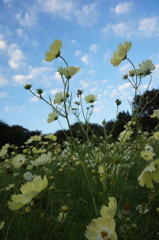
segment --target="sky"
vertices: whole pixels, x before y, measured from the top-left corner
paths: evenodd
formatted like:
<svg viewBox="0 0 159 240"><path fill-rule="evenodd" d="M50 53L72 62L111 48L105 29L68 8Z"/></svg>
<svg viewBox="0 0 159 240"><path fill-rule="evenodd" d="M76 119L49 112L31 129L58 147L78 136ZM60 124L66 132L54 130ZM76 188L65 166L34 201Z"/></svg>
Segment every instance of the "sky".
<svg viewBox="0 0 159 240"><path fill-rule="evenodd" d="M70 79L70 87L74 101L78 101L77 94L78 89L83 91L83 100L89 94L96 94L97 100L94 104L94 112L90 120L91 123L101 124L104 118L106 122L116 118L116 107L115 100L119 98L122 102L118 111L129 111L131 114L130 104L134 95L134 91L127 81L121 77L133 67L125 59L119 66L115 67L111 65L110 61L119 44L128 41L132 42L132 47L128 54L129 59L134 63L137 69L140 62L151 59L156 68L153 73L152 83L150 89L154 88L158 88L159 70L159 0L153 0L149 1L145 0L120 1L116 0L4 0L0 0L0 120L10 125L19 125L31 131L38 130L44 134L49 133L54 133L61 128L58 121L47 123L47 117L52 111L48 105L41 100L39 100L23 87L26 84L32 84L32 90L35 91L39 88L44 89L43 97L49 100L49 94L52 100L57 92L63 91L63 87L61 79L58 73L58 66L65 67L64 62L59 58L51 62L45 62L45 55L56 38L62 41L61 56L65 58L70 66L80 66L80 72ZM140 91L144 92L149 81L148 77L143 79ZM59 118L64 129L68 129L65 119ZM72 125L75 121L75 117L70 114L70 121ZM84 103L84 109L89 106Z"/></svg>

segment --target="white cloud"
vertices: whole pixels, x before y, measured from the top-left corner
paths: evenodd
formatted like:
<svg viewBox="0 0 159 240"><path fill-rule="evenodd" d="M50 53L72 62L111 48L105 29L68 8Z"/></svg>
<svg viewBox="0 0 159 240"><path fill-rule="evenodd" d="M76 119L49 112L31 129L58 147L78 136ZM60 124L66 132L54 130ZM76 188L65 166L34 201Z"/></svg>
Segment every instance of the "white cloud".
<svg viewBox="0 0 159 240"><path fill-rule="evenodd" d="M97 53L98 49L98 45L96 44L92 44L89 48L90 51L94 53Z"/></svg>
<svg viewBox="0 0 159 240"><path fill-rule="evenodd" d="M129 70L130 70L130 64L128 63L119 68L119 71L124 74Z"/></svg>
<svg viewBox="0 0 159 240"><path fill-rule="evenodd" d="M31 27L35 25L36 21L36 16L34 12L33 11L31 12L24 12L26 13L20 12L15 15L15 16L19 24L24 27Z"/></svg>
<svg viewBox="0 0 159 240"><path fill-rule="evenodd" d="M58 81L60 84L62 82L61 75L60 76L59 72L55 72L54 76L53 74L53 79Z"/></svg>
<svg viewBox="0 0 159 240"><path fill-rule="evenodd" d="M57 89L53 89L49 92L54 95L57 93L62 92L63 92L63 89L61 88L55 88Z"/></svg>
<svg viewBox="0 0 159 240"><path fill-rule="evenodd" d="M92 75L93 74L96 72L93 70L89 70L88 73Z"/></svg>
<svg viewBox="0 0 159 240"><path fill-rule="evenodd" d="M94 112L98 113L101 112L104 107L104 105L100 105L100 106L94 108Z"/></svg>
<svg viewBox="0 0 159 240"><path fill-rule="evenodd" d="M17 107L19 106L14 106L10 107L6 106L4 109L5 112L26 112L24 111L26 107L24 104L23 106Z"/></svg>
<svg viewBox="0 0 159 240"><path fill-rule="evenodd" d="M118 90L120 90L120 91L130 87L130 83L128 82L129 83L120 84L122 85L118 86Z"/></svg>
<svg viewBox="0 0 159 240"><path fill-rule="evenodd" d="M109 50L104 53L104 58L103 56L104 61L110 60L110 57L111 51Z"/></svg>
<svg viewBox="0 0 159 240"><path fill-rule="evenodd" d="M7 92L0 92L0 98L5 98L7 96Z"/></svg>
<svg viewBox="0 0 159 240"><path fill-rule="evenodd" d="M39 98L35 96L31 98L30 97L29 103L36 102L40 101L39 100Z"/></svg>
<svg viewBox="0 0 159 240"><path fill-rule="evenodd" d="M77 57L81 55L81 51L80 50L76 50L75 52L75 56L77 56Z"/></svg>
<svg viewBox="0 0 159 240"><path fill-rule="evenodd" d="M113 24L109 23L104 27L103 27L102 31L105 36L106 37L110 35L112 32L115 36L120 37L129 37L133 35L134 34L134 30L132 24L131 24L124 22L120 22L116 24Z"/></svg>
<svg viewBox="0 0 159 240"><path fill-rule="evenodd" d="M103 80L102 83L106 83L110 80Z"/></svg>
<svg viewBox="0 0 159 240"><path fill-rule="evenodd" d="M119 36L122 37L122 36L124 37L132 35L133 32L129 25L124 22L119 22L121 23L113 24L112 26L112 30L115 36Z"/></svg>
<svg viewBox="0 0 159 240"><path fill-rule="evenodd" d="M81 80L79 81L83 88L86 88L92 85L98 84L96 83L98 82L94 82L90 80Z"/></svg>
<svg viewBox="0 0 159 240"><path fill-rule="evenodd" d="M8 81L1 73L0 75L0 87L2 87L8 85Z"/></svg>
<svg viewBox="0 0 159 240"><path fill-rule="evenodd" d="M78 45L78 44L77 40L71 40L71 43L76 46Z"/></svg>
<svg viewBox="0 0 159 240"><path fill-rule="evenodd" d="M95 92L99 89L95 87L95 88L90 89L90 92Z"/></svg>
<svg viewBox="0 0 159 240"><path fill-rule="evenodd" d="M113 11L117 14L126 14L132 11L133 5L133 3L131 2L121 2L123 3L119 3L114 9L111 10Z"/></svg>
<svg viewBox="0 0 159 240"><path fill-rule="evenodd" d="M24 85L26 83L32 83L32 81L36 81L37 80L46 87L51 85L52 83L52 81L51 81L53 77L51 75L53 71L53 68L49 67L39 67L35 68L29 67L29 74L27 75L14 75L13 78L14 82L18 83L22 85Z"/></svg>
<svg viewBox="0 0 159 240"><path fill-rule="evenodd" d="M63 19L76 22L80 25L85 26L91 26L95 23L98 16L98 12L96 6L97 5L93 3L82 6L76 2L72 0L48 0L42 1L44 0L38 0L39 6L39 12L44 12L51 13L53 17L59 17Z"/></svg>
<svg viewBox="0 0 159 240"><path fill-rule="evenodd" d="M24 56L23 52L19 49L18 45L13 43L14 44L11 44L8 48L8 56L10 57L9 62L8 61L10 67L14 69L17 68L18 68L23 65L24 65L25 56Z"/></svg>
<svg viewBox="0 0 159 240"><path fill-rule="evenodd" d="M87 66L89 63L89 58L88 54L86 54L81 57L81 61L85 63Z"/></svg>
<svg viewBox="0 0 159 240"><path fill-rule="evenodd" d="M140 20L139 25L139 31L146 37L156 36L157 35L158 37L159 33L159 24L158 17L152 17L148 18L144 18Z"/></svg>
<svg viewBox="0 0 159 240"><path fill-rule="evenodd" d="M7 47L6 41L2 40L0 40L0 50L1 50L5 51Z"/></svg>

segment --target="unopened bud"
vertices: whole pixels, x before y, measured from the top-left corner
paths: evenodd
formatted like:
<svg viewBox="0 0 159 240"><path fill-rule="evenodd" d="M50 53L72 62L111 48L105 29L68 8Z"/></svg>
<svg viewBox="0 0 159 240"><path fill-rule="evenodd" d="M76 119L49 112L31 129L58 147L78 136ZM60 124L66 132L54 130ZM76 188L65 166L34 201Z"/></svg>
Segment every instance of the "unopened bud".
<svg viewBox="0 0 159 240"><path fill-rule="evenodd" d="M32 85L31 84L27 84L23 86L25 87L24 88L27 90L31 89Z"/></svg>

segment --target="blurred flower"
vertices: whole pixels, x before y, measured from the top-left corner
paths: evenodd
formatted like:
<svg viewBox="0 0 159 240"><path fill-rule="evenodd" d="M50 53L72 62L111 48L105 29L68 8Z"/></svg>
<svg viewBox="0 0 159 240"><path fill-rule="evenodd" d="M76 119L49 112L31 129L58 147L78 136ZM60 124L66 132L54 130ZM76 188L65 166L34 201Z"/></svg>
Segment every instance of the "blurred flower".
<svg viewBox="0 0 159 240"><path fill-rule="evenodd" d="M53 111L53 112L48 115L48 117L47 122L50 123L58 119L58 117L57 113Z"/></svg>
<svg viewBox="0 0 159 240"><path fill-rule="evenodd" d="M125 142L125 141L130 139L130 138L133 133L133 131L131 130L125 129L127 130L122 131L119 136L118 140L121 142Z"/></svg>
<svg viewBox="0 0 159 240"><path fill-rule="evenodd" d="M65 98L63 93L61 91L60 93L56 93L55 95L54 104L62 104L60 103L64 102Z"/></svg>
<svg viewBox="0 0 159 240"><path fill-rule="evenodd" d="M50 159L52 155L51 151L50 153L49 151L46 155L45 153L43 154L38 158L34 161L31 161L31 164L34 166L39 167L37 166L42 166L47 163Z"/></svg>
<svg viewBox="0 0 159 240"><path fill-rule="evenodd" d="M57 137L53 134L49 134L44 137L47 139L51 139L49 140L56 141L57 139Z"/></svg>
<svg viewBox="0 0 159 240"><path fill-rule="evenodd" d="M55 40L51 46L50 47L50 51L48 52L46 52L46 56L45 61L49 62L56 58L58 58L60 55L60 50L62 46L62 44L61 40Z"/></svg>
<svg viewBox="0 0 159 240"><path fill-rule="evenodd" d="M26 160L26 159L25 155L21 154L19 154L13 158L12 161L14 168L18 169L19 168L23 165Z"/></svg>
<svg viewBox="0 0 159 240"><path fill-rule="evenodd" d="M98 169L98 173L103 174L104 172L104 167L100 165Z"/></svg>
<svg viewBox="0 0 159 240"><path fill-rule="evenodd" d="M74 75L80 71L80 67L68 66L65 68L58 67L60 68L58 68L58 72L62 75L63 75L68 79L69 79Z"/></svg>
<svg viewBox="0 0 159 240"><path fill-rule="evenodd" d="M61 209L63 212L67 212L68 210L68 206L64 205L61 207Z"/></svg>
<svg viewBox="0 0 159 240"><path fill-rule="evenodd" d="M141 151L140 155L144 160L149 161L153 159L153 155L154 157L155 155L156 154L150 151L146 150L145 151Z"/></svg>
<svg viewBox="0 0 159 240"><path fill-rule="evenodd" d="M159 182L159 160L155 160L155 161L149 164L141 173L139 177L138 176L139 185L143 187L144 185L148 188L154 188L153 181L157 182L158 184Z"/></svg>
<svg viewBox="0 0 159 240"><path fill-rule="evenodd" d="M98 97L93 94L90 94L86 96L85 99L87 103L92 103L96 101L97 98Z"/></svg>
<svg viewBox="0 0 159 240"><path fill-rule="evenodd" d="M27 142L24 143L27 144L28 144L34 141L37 141L35 142L40 141L41 141L42 137L41 135L33 135L35 136L31 136L27 141Z"/></svg>
<svg viewBox="0 0 159 240"><path fill-rule="evenodd" d="M132 43L130 42L126 42L123 44L119 44L118 46L118 50L114 52L113 58L111 60L111 64L114 66L118 66L122 61L126 59L128 51L131 49L132 45Z"/></svg>
<svg viewBox="0 0 159 240"><path fill-rule="evenodd" d="M157 140L159 140L159 131L158 131L154 132L154 133L152 137L153 138Z"/></svg>
<svg viewBox="0 0 159 240"><path fill-rule="evenodd" d="M117 240L117 235L115 231L115 223L114 219L107 219L104 217L100 217L96 219L93 219L89 225L87 227L86 234L85 232L85 237L89 240L106 240L108 239L113 240Z"/></svg>
<svg viewBox="0 0 159 240"><path fill-rule="evenodd" d="M33 177L32 173L28 171L26 173L25 172L23 176L26 181L30 181Z"/></svg>
<svg viewBox="0 0 159 240"><path fill-rule="evenodd" d="M138 213L145 214L150 210L146 207L146 204L139 204L134 208L140 212Z"/></svg>
<svg viewBox="0 0 159 240"><path fill-rule="evenodd" d="M11 200L13 201L8 201L8 205L10 210L14 211L19 209L25 205L31 202L32 199L34 198L42 191L46 188L48 184L48 181L45 175L43 179L42 180L41 176L35 176L33 180L22 185L20 189L20 190L22 194L14 195L11 196Z"/></svg>
<svg viewBox="0 0 159 240"><path fill-rule="evenodd" d="M139 63L139 67L141 68L137 69L137 73L143 76L144 77L151 74L151 71L155 69L156 68L154 64L153 64L151 60L145 60L147 61L143 61L140 65Z"/></svg>
<svg viewBox="0 0 159 240"><path fill-rule="evenodd" d="M114 218L114 217L116 213L117 207L117 203L115 198L114 197L110 197L108 198L109 200L108 206L103 205L101 208L100 212L101 216L106 218L109 219Z"/></svg>
<svg viewBox="0 0 159 240"><path fill-rule="evenodd" d="M149 117L153 118L157 117L159 120L159 109L155 109L157 110L154 110L153 114Z"/></svg>

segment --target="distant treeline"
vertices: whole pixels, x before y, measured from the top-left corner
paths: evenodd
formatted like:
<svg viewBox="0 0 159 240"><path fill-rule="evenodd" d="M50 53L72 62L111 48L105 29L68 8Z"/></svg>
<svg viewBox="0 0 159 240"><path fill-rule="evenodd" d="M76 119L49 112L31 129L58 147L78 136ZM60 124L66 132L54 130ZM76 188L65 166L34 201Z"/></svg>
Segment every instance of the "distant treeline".
<svg viewBox="0 0 159 240"><path fill-rule="evenodd" d="M86 135L81 131L81 126L84 131L87 132L87 136L91 138L98 138L104 135L104 129L107 134L112 134L112 140L116 140L119 136L120 132L124 130L124 126L127 122L131 120L132 115L128 112L122 111L124 112L119 112L117 119L109 121L102 125L97 124L93 123L85 124L74 123L71 127L72 132L74 137L78 138L84 141L86 140ZM147 91L141 96L136 96L133 102L132 106L136 108L141 112L142 112L139 116L139 121L138 123L143 131L150 132L154 130L158 123L158 118L150 118L150 117L155 109L159 109L159 89L152 89L151 91ZM0 120L0 148L7 143L14 144L17 146L21 146L32 136L39 135L43 132L37 130L35 131L30 131L27 129L17 125L10 126L6 123ZM65 130L65 134L62 130L59 130L54 133L57 137L57 142L61 143L67 139L66 134L68 137L72 135L69 130ZM112 132L112 127L114 129ZM106 115L106 113L102 115Z"/></svg>

